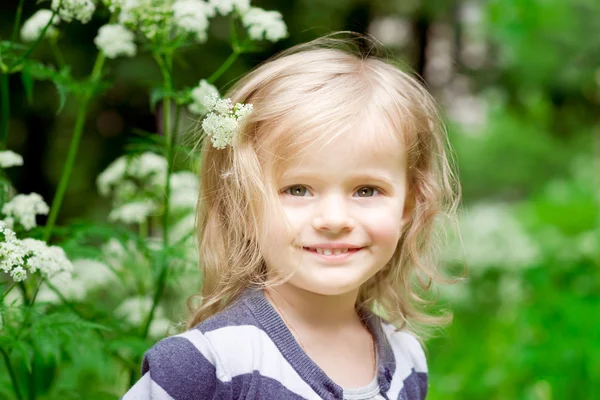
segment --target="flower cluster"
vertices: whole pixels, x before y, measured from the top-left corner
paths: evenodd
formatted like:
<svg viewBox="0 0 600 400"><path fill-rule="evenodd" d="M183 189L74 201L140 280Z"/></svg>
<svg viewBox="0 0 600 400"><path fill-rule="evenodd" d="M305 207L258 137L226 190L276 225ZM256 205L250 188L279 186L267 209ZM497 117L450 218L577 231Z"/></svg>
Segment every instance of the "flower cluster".
<svg viewBox="0 0 600 400"><path fill-rule="evenodd" d="M141 183L146 188L163 185L164 183L167 171L167 162L165 158L157 154L149 152L147 152L131 156L122 156L111 163L98 177L96 182L100 193L104 196L108 196L113 188L117 197L126 197L137 190L137 185ZM125 188L124 192L120 192Z"/></svg>
<svg viewBox="0 0 600 400"><path fill-rule="evenodd" d="M58 13L63 20L70 23L73 19L80 21L82 23L86 23L90 21L96 7L92 0L52 0L51 9L54 11L58 10Z"/></svg>
<svg viewBox="0 0 600 400"><path fill-rule="evenodd" d="M113 59L119 56L126 56L133 57L136 53L136 46L134 40L134 33L123 26L118 24L107 24L100 28L94 42L99 49L109 58Z"/></svg>
<svg viewBox="0 0 600 400"><path fill-rule="evenodd" d="M49 211L49 207L48 206L40 195L36 193L31 193L27 195L21 194L16 196L2 207L2 212L6 217L3 221L12 229L15 220L21 224L25 230L29 230L37 226L36 221L36 215L47 215Z"/></svg>
<svg viewBox="0 0 600 400"><path fill-rule="evenodd" d="M229 14L235 10L242 15L250 9L250 0L209 0L209 2L219 14L225 16Z"/></svg>
<svg viewBox="0 0 600 400"><path fill-rule="evenodd" d="M32 274L38 271L45 277L49 278L51 277L70 276L73 266L66 256L62 248L55 246L47 246L45 242L29 238L21 240L17 238L15 233L11 229L7 227L5 223L0 221L0 233L4 239L0 244L0 270L10 275L13 280L17 282L26 279L28 274Z"/></svg>
<svg viewBox="0 0 600 400"><path fill-rule="evenodd" d="M192 103L189 105L189 109L192 113L200 115L204 115L208 110L205 104L205 100L207 96L215 95L219 96L218 89L213 85L202 79L197 86L191 92Z"/></svg>
<svg viewBox="0 0 600 400"><path fill-rule="evenodd" d="M219 99L216 95L206 96L205 103L206 107L210 112L205 118L202 123L202 127L206 134L210 137L214 147L218 149L223 149L228 145L233 145L240 127L252 111L253 107L252 104L242 104L238 103L233 106L231 99Z"/></svg>
<svg viewBox="0 0 600 400"><path fill-rule="evenodd" d="M23 159L20 155L9 150L4 151L0 151L0 168L6 168L14 166L19 166L23 165Z"/></svg>
<svg viewBox="0 0 600 400"><path fill-rule="evenodd" d="M176 0L173 5L173 11L174 23L181 31L190 33L195 35L197 40L202 43L206 41L207 37L207 31L209 24L209 18L215 16L215 10L210 4L200 0Z"/></svg>
<svg viewBox="0 0 600 400"><path fill-rule="evenodd" d="M53 11L46 9L41 9L32 15L29 19L25 21L21 29L21 37L24 42L33 42L40 36L45 26L49 24L49 23L52 18L52 24L47 28L45 36L48 37L54 37L57 33L57 29L52 25L56 25L61 21L57 14L53 16Z"/></svg>
<svg viewBox="0 0 600 400"><path fill-rule="evenodd" d="M282 19L282 15L276 11L268 11L255 7L251 7L242 17L242 23L248 30L249 37L253 40L260 40L264 38L272 42L275 42L286 37L287 35L287 28Z"/></svg>

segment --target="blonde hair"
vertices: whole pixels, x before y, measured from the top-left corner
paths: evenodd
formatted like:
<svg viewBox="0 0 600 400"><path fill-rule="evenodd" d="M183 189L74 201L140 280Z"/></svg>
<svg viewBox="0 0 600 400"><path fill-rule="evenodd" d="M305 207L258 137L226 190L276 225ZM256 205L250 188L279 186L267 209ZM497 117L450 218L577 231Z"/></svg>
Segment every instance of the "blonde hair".
<svg viewBox="0 0 600 400"><path fill-rule="evenodd" d="M408 327L417 332L426 326L438 326L450 320L448 315L429 315L420 309L431 301L432 282L446 281L436 266L437 243L433 225L439 215L454 218L459 199L459 185L452 171L447 136L434 99L418 81L393 64L371 54L362 54L355 49L356 41L322 38L287 50L253 70L233 86L226 95L234 101L253 104L254 110L245 123L235 144L223 150L214 149L209 140L203 140L200 179L200 196L197 213L199 256L203 279L201 293L192 296L188 302L192 314L188 321L189 328L226 308L250 285L267 286L277 283L267 280L267 267L261 255L260 238L266 228L262 218L268 206L280 209L277 197L269 183L274 181L280 163L296 158L313 143L325 143L365 118L382 121L391 133L398 135L405 146L408 167L409 201L413 206L411 216L405 226L392 259L360 288L356 307L367 307L399 328ZM275 150L268 155L264 150L270 143ZM199 298L202 303L195 309L191 301Z"/></svg>

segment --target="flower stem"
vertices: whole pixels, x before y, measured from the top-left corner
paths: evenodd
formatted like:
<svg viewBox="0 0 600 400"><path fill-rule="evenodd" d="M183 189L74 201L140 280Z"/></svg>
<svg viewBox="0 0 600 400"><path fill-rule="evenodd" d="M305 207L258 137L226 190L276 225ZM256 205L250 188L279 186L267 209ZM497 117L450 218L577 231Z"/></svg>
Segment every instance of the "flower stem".
<svg viewBox="0 0 600 400"><path fill-rule="evenodd" d="M214 83L237 59L240 53L240 51L236 48L234 48L234 50L221 66L207 79L208 83Z"/></svg>
<svg viewBox="0 0 600 400"><path fill-rule="evenodd" d="M8 288L0 297L0 302L1 304L4 299L16 285L16 282L13 282Z"/></svg>
<svg viewBox="0 0 600 400"><path fill-rule="evenodd" d="M15 373L10 363L10 359L8 354L5 350L0 348L0 352L2 353L4 361L10 377L14 392L15 392L16 397L18 400L22 400L23 399L20 392L19 387L18 381Z"/></svg>
<svg viewBox="0 0 600 400"><path fill-rule="evenodd" d="M12 42L16 42L17 40L18 33L20 28L21 19L24 0L19 0L19 3L17 7L17 11L13 30L12 34L11 39Z"/></svg>
<svg viewBox="0 0 600 400"><path fill-rule="evenodd" d="M93 94L93 88L89 88L82 96L77 113L76 120L66 162L63 167L63 170L57 191L53 200L48 220L45 227L43 240L48 242L51 237L52 231L61 206L63 198L67 188L78 150L81 137L84 127L89 103ZM97 83L100 78L105 59L104 55L100 51L96 59L90 79L91 83Z"/></svg>
<svg viewBox="0 0 600 400"><path fill-rule="evenodd" d="M9 72L0 73L0 90L1 106L0 113L0 150L6 149L8 132L8 128L10 113L10 107L9 78Z"/></svg>
<svg viewBox="0 0 600 400"><path fill-rule="evenodd" d="M28 48L23 55L21 55L11 67L15 67L17 66L28 57L42 40L45 36L47 31L52 24L56 15L62 4L62 0L60 0L58 7L54 10L51 17L48 22L44 27L37 38Z"/></svg>

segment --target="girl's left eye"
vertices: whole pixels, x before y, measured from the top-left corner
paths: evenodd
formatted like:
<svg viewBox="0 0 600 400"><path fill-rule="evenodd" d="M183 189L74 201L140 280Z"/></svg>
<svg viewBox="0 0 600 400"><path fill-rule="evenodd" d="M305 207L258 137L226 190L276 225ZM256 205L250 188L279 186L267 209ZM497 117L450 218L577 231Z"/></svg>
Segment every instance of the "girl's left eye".
<svg viewBox="0 0 600 400"><path fill-rule="evenodd" d="M359 194L358 198L359 197L371 197L375 196L375 192L380 192L376 188L366 186L368 187L363 187L357 190L357 192L355 192Z"/></svg>

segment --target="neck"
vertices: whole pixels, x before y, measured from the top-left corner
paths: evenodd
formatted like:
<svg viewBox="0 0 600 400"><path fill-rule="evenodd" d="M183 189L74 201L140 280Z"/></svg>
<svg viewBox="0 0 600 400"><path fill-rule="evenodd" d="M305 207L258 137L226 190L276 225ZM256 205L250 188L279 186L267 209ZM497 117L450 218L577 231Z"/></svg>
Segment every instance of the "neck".
<svg viewBox="0 0 600 400"><path fill-rule="evenodd" d="M306 327L312 330L326 331L333 331L350 326L360 324L360 319L355 310L355 305L359 289L339 295L322 295L299 288L287 283L278 286L265 289L268 294L267 298L284 314L289 323Z"/></svg>

